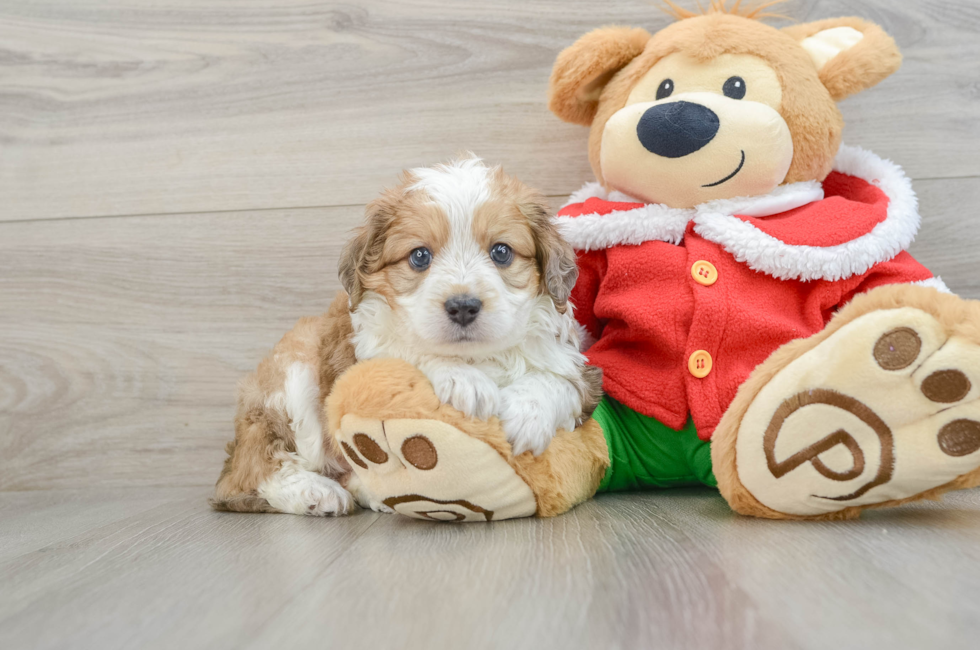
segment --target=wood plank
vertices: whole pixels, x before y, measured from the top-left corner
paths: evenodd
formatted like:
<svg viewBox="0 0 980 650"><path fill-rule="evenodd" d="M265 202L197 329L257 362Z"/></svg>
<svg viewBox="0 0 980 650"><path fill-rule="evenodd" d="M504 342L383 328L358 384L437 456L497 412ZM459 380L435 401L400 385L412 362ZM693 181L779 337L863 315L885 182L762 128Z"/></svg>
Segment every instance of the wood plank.
<svg viewBox="0 0 980 650"><path fill-rule="evenodd" d="M301 316L323 311L339 288L335 263L349 226L361 220L357 209L332 209L0 224L0 332L0 489L65 488L83 486L205 485L216 480L225 441L231 439L235 384Z"/></svg>
<svg viewBox="0 0 980 650"><path fill-rule="evenodd" d="M980 489L955 493L944 500L873 513L855 522L802 523L756 520L735 516L712 489L689 489L602 496L565 515L551 520L526 519L482 525L446 525L362 512L348 518L318 519L279 515L245 515L210 512L203 501L206 491L159 489L140 493L165 502L110 523L93 514L92 528L37 544L37 549L0 562L0 648L245 648L290 647L366 648L622 648L647 647L779 650L798 648L972 648L980 630L980 605L973 596L980 586ZM104 490L90 500L75 498L80 519L111 504L130 503L128 490ZM51 502L49 493L0 494L0 510L7 512L13 497L21 509Z"/></svg>
<svg viewBox="0 0 980 650"><path fill-rule="evenodd" d="M235 384L301 316L320 312L338 289L336 261L348 230L361 220L358 207L151 217L0 223L0 431L0 490L17 490L86 487L208 485L215 480L231 430ZM918 182L925 225L912 251L963 296L980 298L975 251L980 249L980 229L965 220L980 203L980 183L973 179Z"/></svg>
<svg viewBox="0 0 980 650"><path fill-rule="evenodd" d="M402 168L439 161L464 148L497 162L549 194L567 194L592 177L585 156L586 129L560 123L545 107L546 83L555 54L586 31L608 23L638 24L654 30L667 24L667 18L644 0L597 4L589 0L501 1L375 0L281 4L257 0L203 3L199 0L42 0L28 3L4 0L0 3L0 191L0 220L363 204ZM846 139L903 163L915 179L979 175L980 125L975 63L980 56L980 12L973 1L921 2L808 0L786 8L795 17L806 20L847 12L881 22L907 54L903 71L874 90L845 101Z"/></svg>
<svg viewBox="0 0 980 650"><path fill-rule="evenodd" d="M247 647L256 649L282 643L300 647L315 644L318 638L356 639L356 647L457 648L712 648L754 649L803 647L780 618L780 611L764 611L725 575L725 568L692 542L683 528L656 516L660 500L670 496L647 493L605 497L555 519L504 521L485 526L434 526L408 519L384 517L290 605L269 622ZM698 504L721 501L716 492L702 489L695 498ZM332 611L330 620L316 621L316 612Z"/></svg>
<svg viewBox="0 0 980 650"><path fill-rule="evenodd" d="M734 516L722 501L699 500L692 495L674 499L665 496L657 502L662 510L652 513L650 527L667 520L687 531L693 544L725 569L726 579L740 587L761 610L777 616L812 648L863 648L910 647L974 648L980 628L980 601L960 595L980 592L980 554L975 543L980 537L980 488L947 495L941 503L916 503L896 509L866 512L860 520L848 522L771 522Z"/></svg>
<svg viewBox="0 0 980 650"><path fill-rule="evenodd" d="M910 252L936 275L941 276L953 292L967 298L980 299L980 263L976 252L980 249L980 221L974 216L978 210L973 206L980 205L980 178L937 181L918 181L912 184L918 195L922 224L916 240L910 248Z"/></svg>
<svg viewBox="0 0 980 650"><path fill-rule="evenodd" d="M106 526L178 499L186 499L190 495L200 499L201 488L181 488L153 489L126 488L120 489L52 490L25 492L0 492L0 563L49 545L76 537L92 529Z"/></svg>
<svg viewBox="0 0 980 650"><path fill-rule="evenodd" d="M184 489L183 495L134 515L46 545L33 552L0 564L0 648L236 648L248 638L247 633L287 604L347 549L380 515L367 511L340 521L282 515L229 516L211 511L205 502L207 490L198 488L192 496ZM79 504L80 508L102 508L102 503Z"/></svg>

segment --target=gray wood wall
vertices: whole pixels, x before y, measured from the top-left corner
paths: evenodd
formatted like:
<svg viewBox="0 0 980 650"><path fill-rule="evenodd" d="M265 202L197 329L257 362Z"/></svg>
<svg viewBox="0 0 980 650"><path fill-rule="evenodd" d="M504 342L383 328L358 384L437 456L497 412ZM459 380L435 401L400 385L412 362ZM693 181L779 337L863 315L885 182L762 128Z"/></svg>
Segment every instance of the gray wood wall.
<svg viewBox="0 0 980 650"><path fill-rule="evenodd" d="M405 167L431 163L468 148L544 190L556 202L591 178L585 154L586 129L562 124L545 107L546 84L554 55L587 30L613 22L662 28L669 20L647 1L412 0L282 3L254 0L0 0L0 490L142 486L202 486L214 481L231 428L235 383L300 316L323 310L337 288L335 260L347 233L360 219L362 206ZM980 299L980 217L980 1L800 0L782 8L799 20L854 14L879 22L896 38L906 57L902 70L877 88L843 102L847 139L903 164L919 192L924 225L913 252L960 294Z"/></svg>

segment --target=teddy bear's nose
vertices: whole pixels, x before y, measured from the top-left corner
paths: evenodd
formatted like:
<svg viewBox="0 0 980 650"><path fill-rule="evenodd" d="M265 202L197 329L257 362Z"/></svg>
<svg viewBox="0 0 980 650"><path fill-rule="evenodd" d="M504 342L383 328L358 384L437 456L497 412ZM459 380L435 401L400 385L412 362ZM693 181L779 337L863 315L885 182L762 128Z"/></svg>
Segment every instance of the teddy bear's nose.
<svg viewBox="0 0 980 650"><path fill-rule="evenodd" d="M653 106L644 112L637 125L637 135L640 142L647 150L662 157L675 158L686 156L704 147L714 138L719 129L719 118L712 110L700 104L684 101L677 101Z"/></svg>

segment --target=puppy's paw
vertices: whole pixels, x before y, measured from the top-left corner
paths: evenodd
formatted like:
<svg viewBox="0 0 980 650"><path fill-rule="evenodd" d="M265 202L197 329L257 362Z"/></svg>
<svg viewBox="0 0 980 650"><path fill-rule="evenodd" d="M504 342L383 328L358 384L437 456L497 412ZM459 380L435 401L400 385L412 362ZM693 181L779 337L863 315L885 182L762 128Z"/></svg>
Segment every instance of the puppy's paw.
<svg viewBox="0 0 980 650"><path fill-rule="evenodd" d="M346 515L356 508L354 497L336 481L316 473L300 469L288 463L260 486L258 491L260 496L264 498L277 510L288 513L315 516Z"/></svg>
<svg viewBox="0 0 980 650"><path fill-rule="evenodd" d="M500 400L500 389L486 374L475 368L465 365L446 365L427 369L426 373L440 401L452 406L466 415L485 420L497 411Z"/></svg>
<svg viewBox="0 0 980 650"><path fill-rule="evenodd" d="M549 414L550 409L544 407L537 396L529 394L516 387L512 386L501 390L501 409L498 414L508 440L512 447L512 453L516 456L529 450L536 456L543 453L562 424Z"/></svg>

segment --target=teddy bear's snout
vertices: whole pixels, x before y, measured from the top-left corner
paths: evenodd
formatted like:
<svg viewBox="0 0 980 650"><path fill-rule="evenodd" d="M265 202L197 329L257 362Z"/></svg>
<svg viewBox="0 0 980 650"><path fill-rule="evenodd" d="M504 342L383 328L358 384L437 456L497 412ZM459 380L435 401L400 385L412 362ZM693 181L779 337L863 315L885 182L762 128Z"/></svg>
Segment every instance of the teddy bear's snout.
<svg viewBox="0 0 980 650"><path fill-rule="evenodd" d="M645 149L659 156L670 158L680 158L695 152L707 145L717 134L720 124L718 115L709 108L701 104L685 101L675 101L653 106L645 111L637 124L636 130L638 139Z"/></svg>

